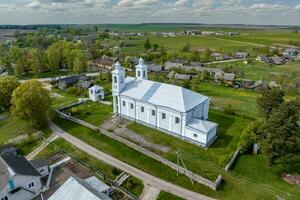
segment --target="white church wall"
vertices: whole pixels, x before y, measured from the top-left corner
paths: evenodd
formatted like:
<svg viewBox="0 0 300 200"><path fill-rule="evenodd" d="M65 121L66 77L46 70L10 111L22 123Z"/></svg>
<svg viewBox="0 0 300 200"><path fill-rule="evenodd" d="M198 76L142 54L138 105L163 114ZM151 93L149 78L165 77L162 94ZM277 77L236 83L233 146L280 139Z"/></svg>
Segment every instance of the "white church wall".
<svg viewBox="0 0 300 200"><path fill-rule="evenodd" d="M196 141L203 144L206 144L207 135L204 133L202 133L196 130L194 130L190 128L186 127L185 130L185 137L187 137L188 138Z"/></svg>
<svg viewBox="0 0 300 200"><path fill-rule="evenodd" d="M211 143L211 142L216 136L216 128L218 127L215 127L208 133L207 138L207 144Z"/></svg>

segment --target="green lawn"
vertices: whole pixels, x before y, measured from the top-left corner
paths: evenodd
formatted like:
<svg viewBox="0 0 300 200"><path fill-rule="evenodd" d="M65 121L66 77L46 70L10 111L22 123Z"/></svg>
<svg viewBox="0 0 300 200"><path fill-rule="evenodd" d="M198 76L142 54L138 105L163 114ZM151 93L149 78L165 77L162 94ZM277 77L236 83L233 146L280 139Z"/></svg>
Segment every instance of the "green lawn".
<svg viewBox="0 0 300 200"><path fill-rule="evenodd" d="M258 183L253 184L252 182L247 181L249 178L240 178L225 172L221 167L210 161L203 162L202 160L197 158L202 156L203 154L193 155L193 161L192 165L186 160L187 156L191 157L191 153L180 154L185 160L190 169L194 170L200 174L203 173L211 177L220 174L224 175L224 181L218 192L215 192L199 184L192 185L189 179L183 176L176 176L176 171L171 169L152 159L122 144L95 131L78 125L63 119L57 118L53 118L54 122L71 134L96 148L113 156L116 158L128 163L153 175L181 186L206 195L221 199L235 200L236 199L276 199L276 195L281 194L281 192L267 189L270 187L273 188L278 188L271 182L267 182L268 186L264 185L263 186ZM217 152L222 152L225 147L220 144L231 146L230 143L223 143L220 138L220 142L216 141L215 146ZM297 191L292 190L291 194L295 195ZM285 195L286 199L291 199L293 198ZM198 166L196 170L191 166ZM225 139L234 143L232 140ZM199 152L204 150L200 148ZM208 154L211 152L208 149ZM229 119L227 123L230 123ZM243 124L239 125L243 127Z"/></svg>
<svg viewBox="0 0 300 200"><path fill-rule="evenodd" d="M71 104L75 102L77 102L79 97L73 96L75 95L67 94L67 93L60 90L61 89L56 89L52 88L52 92L56 93L60 96L58 97L53 98L52 107L54 109L60 108L67 105Z"/></svg>
<svg viewBox="0 0 300 200"><path fill-rule="evenodd" d="M49 145L41 152L35 158L48 157L59 151L62 149L67 153L77 160L78 160L84 163L89 166L90 169L95 169L99 171L104 174L105 174L105 176L112 180L116 178L121 172L120 170L109 165L103 162L93 158L89 155L81 151L69 143L64 140L60 138L53 142L54 145ZM131 176L124 185L125 188L135 195L138 196L142 193L143 187L143 183L138 179L132 176Z"/></svg>
<svg viewBox="0 0 300 200"><path fill-rule="evenodd" d="M240 90L229 87L227 87L220 85L215 84L217 83L206 82L202 82L200 83L199 84L199 90L196 92L203 94L212 98L211 107L215 109L221 110L229 104L232 105L233 110L238 114L243 115L245 115L253 118L257 117L258 113L256 105L256 98L258 97L258 93L254 91L246 90Z"/></svg>
<svg viewBox="0 0 300 200"><path fill-rule="evenodd" d="M17 136L34 133L36 131L26 122L16 119L14 119L12 115L10 113L6 112L7 113L0 113L2 115L6 115L7 117L6 119L2 120L0 120L0 145L5 143L9 141L8 140L16 138Z"/></svg>
<svg viewBox="0 0 300 200"><path fill-rule="evenodd" d="M29 136L29 138L19 144L17 144L17 147L21 155L28 155L30 153L40 145L41 145L43 141L42 138L49 138L52 133L51 129L47 128L44 128L41 133L43 134L38 136L32 136L34 135Z"/></svg>
<svg viewBox="0 0 300 200"><path fill-rule="evenodd" d="M78 109L78 114L74 115L74 117L78 118L92 124L96 126L99 126L112 115L113 109L112 111L112 106L106 105L106 104L91 102L93 101L88 101L88 102L75 107ZM64 112L69 112L69 110L67 110Z"/></svg>
<svg viewBox="0 0 300 200"><path fill-rule="evenodd" d="M220 166L218 167L221 168L225 166L225 162L230 159L232 153L236 150L239 139L244 127L246 127L250 122L250 120L237 116L226 115L220 111L215 110L211 110L209 119L219 124L218 130L217 134L218 138L207 150L174 137L151 128L135 123L131 123L128 128L139 134L143 136L149 141L153 143L169 147L171 150L167 153L159 153L164 157L176 163L176 151L179 151L182 156L184 161L190 170L197 172L203 176L215 180L219 172L209 169L209 166L199 168L199 163L203 162L207 162L208 164Z"/></svg>
<svg viewBox="0 0 300 200"><path fill-rule="evenodd" d="M173 194L162 191L159 193L158 199L157 197L157 200L184 200L184 199L174 195Z"/></svg>
<svg viewBox="0 0 300 200"><path fill-rule="evenodd" d="M41 131L41 135L36 135L32 134L35 133L40 130L37 130L31 127L27 122L16 119L14 119L12 115L10 113L6 112L7 113L3 113L0 115L7 115L7 118L3 120L0 120L0 145L8 143L8 141L22 135L28 135L28 137L17 144L16 145L18 149L22 155L26 155L28 154L41 144L42 140L41 141L41 137L49 137L51 134L51 130L47 128L42 129Z"/></svg>

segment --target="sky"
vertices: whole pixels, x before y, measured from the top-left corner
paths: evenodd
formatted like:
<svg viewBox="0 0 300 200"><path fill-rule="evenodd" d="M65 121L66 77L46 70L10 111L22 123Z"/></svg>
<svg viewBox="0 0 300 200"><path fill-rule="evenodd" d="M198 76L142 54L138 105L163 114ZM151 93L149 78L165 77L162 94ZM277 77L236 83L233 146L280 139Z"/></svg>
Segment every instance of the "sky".
<svg viewBox="0 0 300 200"><path fill-rule="evenodd" d="M300 25L300 0L0 0L0 24L90 24L113 23L197 23L220 24L248 24L271 25Z"/></svg>

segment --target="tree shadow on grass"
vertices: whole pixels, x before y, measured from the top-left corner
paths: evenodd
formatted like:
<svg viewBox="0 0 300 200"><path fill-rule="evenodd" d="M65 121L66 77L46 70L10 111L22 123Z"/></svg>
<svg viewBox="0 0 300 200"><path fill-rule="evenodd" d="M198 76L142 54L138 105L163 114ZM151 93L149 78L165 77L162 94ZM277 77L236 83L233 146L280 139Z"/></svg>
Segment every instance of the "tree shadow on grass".
<svg viewBox="0 0 300 200"><path fill-rule="evenodd" d="M228 131L233 124L235 123L236 119L234 116L229 116L229 115L213 111L210 116L210 120L215 122L218 123L217 136L218 137L216 141L213 143L212 147L215 148L224 148L228 146L234 137L234 136L228 134Z"/></svg>

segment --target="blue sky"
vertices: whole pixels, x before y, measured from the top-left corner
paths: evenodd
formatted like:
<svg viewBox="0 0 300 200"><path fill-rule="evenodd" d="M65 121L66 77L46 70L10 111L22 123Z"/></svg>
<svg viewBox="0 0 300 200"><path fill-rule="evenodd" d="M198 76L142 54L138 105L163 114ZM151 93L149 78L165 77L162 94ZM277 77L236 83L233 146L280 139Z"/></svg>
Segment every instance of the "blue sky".
<svg viewBox="0 0 300 200"><path fill-rule="evenodd" d="M296 25L300 25L300 0L0 0L0 24L29 24L62 23L135 23L158 22L199 23L220 23L231 24L235 23L252 24Z"/></svg>

